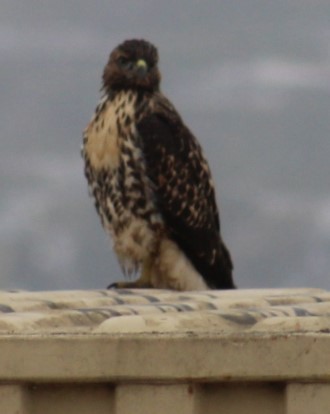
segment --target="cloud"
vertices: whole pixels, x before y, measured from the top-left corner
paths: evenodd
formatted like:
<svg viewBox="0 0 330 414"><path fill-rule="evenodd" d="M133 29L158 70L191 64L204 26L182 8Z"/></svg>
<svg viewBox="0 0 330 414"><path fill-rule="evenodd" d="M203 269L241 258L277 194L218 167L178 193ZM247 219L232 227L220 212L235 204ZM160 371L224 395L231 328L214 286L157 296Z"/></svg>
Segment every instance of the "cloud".
<svg viewBox="0 0 330 414"><path fill-rule="evenodd" d="M210 66L202 67L183 81L178 92L185 98L192 110L199 110L202 101L203 109L219 111L219 108L228 108L251 109L263 111L280 109L290 102L292 94L297 91L308 91L313 90L330 91L330 60L324 60L319 62L297 61L272 57L254 59L254 61L243 61L229 62L222 64L216 63Z"/></svg>

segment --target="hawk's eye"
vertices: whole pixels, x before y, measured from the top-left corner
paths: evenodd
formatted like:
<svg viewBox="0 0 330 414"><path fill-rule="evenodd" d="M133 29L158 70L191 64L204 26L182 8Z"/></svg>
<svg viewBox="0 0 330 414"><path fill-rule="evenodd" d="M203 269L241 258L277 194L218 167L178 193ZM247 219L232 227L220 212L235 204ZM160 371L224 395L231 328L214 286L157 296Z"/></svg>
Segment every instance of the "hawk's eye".
<svg viewBox="0 0 330 414"><path fill-rule="evenodd" d="M130 63L129 61L126 57L122 56L118 58L118 63L121 67L126 68L128 67Z"/></svg>

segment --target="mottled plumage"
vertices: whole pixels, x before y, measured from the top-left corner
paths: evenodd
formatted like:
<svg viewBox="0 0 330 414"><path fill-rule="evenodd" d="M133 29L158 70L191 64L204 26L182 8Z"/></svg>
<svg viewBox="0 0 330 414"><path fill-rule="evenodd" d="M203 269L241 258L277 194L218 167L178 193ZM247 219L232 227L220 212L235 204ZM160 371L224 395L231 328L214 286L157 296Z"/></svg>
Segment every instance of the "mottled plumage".
<svg viewBox="0 0 330 414"><path fill-rule="evenodd" d="M221 238L218 213L210 171L199 143L186 126L173 106L159 90L160 76L157 64L158 56L156 48L148 42L141 40L129 40L118 46L111 54L103 75L103 96L91 121L84 132L83 156L85 163L85 174L104 228L110 233L118 259L125 273L129 274L140 270L141 276L136 282L116 282L115 287L144 287L167 288L182 290L195 290L211 288L233 288L232 263L229 253Z"/></svg>

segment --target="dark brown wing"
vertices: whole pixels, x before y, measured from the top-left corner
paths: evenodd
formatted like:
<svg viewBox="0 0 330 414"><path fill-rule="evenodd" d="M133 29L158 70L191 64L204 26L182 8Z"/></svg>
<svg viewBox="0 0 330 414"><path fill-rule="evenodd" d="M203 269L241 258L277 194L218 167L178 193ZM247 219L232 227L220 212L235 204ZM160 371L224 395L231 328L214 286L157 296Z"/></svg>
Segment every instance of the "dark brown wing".
<svg viewBox="0 0 330 414"><path fill-rule="evenodd" d="M204 157L200 146L195 138L184 124L179 116L164 98L164 107L160 106L160 110L141 119L137 126L138 131L141 138L146 164L146 173L153 184L156 197L157 205L167 226L170 238L176 242L202 276L210 288L233 288L232 271L232 262L229 253L220 236L220 226L213 185L211 179L209 167Z"/></svg>

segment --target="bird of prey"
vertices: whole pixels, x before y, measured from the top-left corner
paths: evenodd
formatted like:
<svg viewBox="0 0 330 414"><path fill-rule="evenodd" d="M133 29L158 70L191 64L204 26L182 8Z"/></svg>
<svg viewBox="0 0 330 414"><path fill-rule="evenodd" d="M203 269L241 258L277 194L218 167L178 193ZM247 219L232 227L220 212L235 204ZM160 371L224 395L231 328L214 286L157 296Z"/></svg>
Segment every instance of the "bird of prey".
<svg viewBox="0 0 330 414"><path fill-rule="evenodd" d="M82 152L88 184L103 226L112 238L114 250L125 275L140 274L136 281L118 282L108 286L114 288L164 288L178 290L230 289L235 287L232 276L232 260L220 234L220 225L213 183L208 165L200 145L183 121L173 105L160 91L160 76L157 50L149 41L132 39L125 41L112 51L103 73L102 97L90 122L84 132Z"/></svg>

